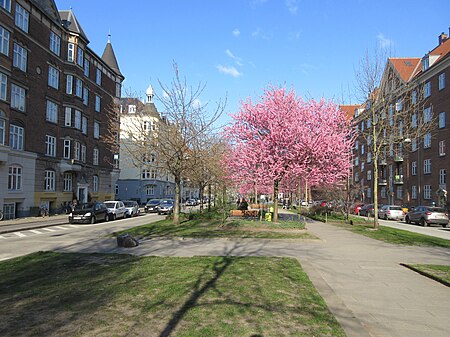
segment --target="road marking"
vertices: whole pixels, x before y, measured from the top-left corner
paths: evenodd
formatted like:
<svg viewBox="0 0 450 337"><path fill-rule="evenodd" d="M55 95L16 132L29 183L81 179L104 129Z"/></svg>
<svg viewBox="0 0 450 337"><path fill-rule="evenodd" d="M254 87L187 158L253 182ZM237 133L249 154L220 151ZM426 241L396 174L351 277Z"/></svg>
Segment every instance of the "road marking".
<svg viewBox="0 0 450 337"><path fill-rule="evenodd" d="M7 238L1 235L0 234L0 239L7 239Z"/></svg>
<svg viewBox="0 0 450 337"><path fill-rule="evenodd" d="M19 237L26 237L26 235L20 232L15 232L13 233Z"/></svg>
<svg viewBox="0 0 450 337"><path fill-rule="evenodd" d="M78 228L79 226L71 224L67 226L74 228Z"/></svg>
<svg viewBox="0 0 450 337"><path fill-rule="evenodd" d="M54 232L55 230L48 228L42 228L42 230L45 230L50 232Z"/></svg>
<svg viewBox="0 0 450 337"><path fill-rule="evenodd" d="M54 226L54 228L62 229L63 230L67 230L68 228L61 226Z"/></svg>
<svg viewBox="0 0 450 337"><path fill-rule="evenodd" d="M37 230L30 230L30 232L32 232L36 234L43 234L43 233Z"/></svg>

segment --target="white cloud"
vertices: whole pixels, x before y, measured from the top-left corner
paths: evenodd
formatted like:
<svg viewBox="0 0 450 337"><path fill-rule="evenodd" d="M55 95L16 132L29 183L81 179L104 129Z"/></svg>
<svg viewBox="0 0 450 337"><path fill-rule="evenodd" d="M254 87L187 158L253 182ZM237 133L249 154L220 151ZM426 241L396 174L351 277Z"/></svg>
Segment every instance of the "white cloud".
<svg viewBox="0 0 450 337"><path fill-rule="evenodd" d="M216 67L219 71L220 72L233 77L238 77L242 75L235 67L231 66L216 65L218 66Z"/></svg>
<svg viewBox="0 0 450 337"><path fill-rule="evenodd" d="M265 40L269 40L273 37L271 36L273 35L265 33L262 29L258 27L255 31L252 32L251 36L255 38L260 38Z"/></svg>
<svg viewBox="0 0 450 337"><path fill-rule="evenodd" d="M289 10L291 14L296 15L298 10L298 7L297 0L285 0L285 4L288 9Z"/></svg>
<svg viewBox="0 0 450 337"><path fill-rule="evenodd" d="M241 58L236 56L228 49L226 49L225 53L231 58L236 61L240 61L242 60Z"/></svg>
<svg viewBox="0 0 450 337"><path fill-rule="evenodd" d="M381 48L386 49L391 48L394 44L394 42L386 37L381 33L380 32L377 36L377 39L379 43Z"/></svg>
<svg viewBox="0 0 450 337"><path fill-rule="evenodd" d="M240 30L236 28L236 30L235 28L232 32L233 35L237 37L238 36L241 34Z"/></svg>

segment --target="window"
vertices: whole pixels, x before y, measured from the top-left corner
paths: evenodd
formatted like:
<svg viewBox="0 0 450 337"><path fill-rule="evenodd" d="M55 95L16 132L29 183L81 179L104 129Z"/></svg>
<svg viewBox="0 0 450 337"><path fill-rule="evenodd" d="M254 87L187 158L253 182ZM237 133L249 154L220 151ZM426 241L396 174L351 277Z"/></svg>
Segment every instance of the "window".
<svg viewBox="0 0 450 337"><path fill-rule="evenodd" d="M7 77L5 74L1 73L0 74L0 99L2 100L6 100L7 98Z"/></svg>
<svg viewBox="0 0 450 337"><path fill-rule="evenodd" d="M431 199L431 185L424 185L424 199Z"/></svg>
<svg viewBox="0 0 450 337"><path fill-rule="evenodd" d="M47 100L46 119L48 121L53 123L57 123L58 119L58 107L56 103L52 101L48 100Z"/></svg>
<svg viewBox="0 0 450 337"><path fill-rule="evenodd" d="M23 30L23 31L28 33L29 19L29 13L23 7L18 4L16 4L15 18L15 22L16 26Z"/></svg>
<svg viewBox="0 0 450 337"><path fill-rule="evenodd" d="M155 191L154 185L147 185L146 188L146 194L150 196L153 196Z"/></svg>
<svg viewBox="0 0 450 337"><path fill-rule="evenodd" d="M413 161L411 167L411 174L413 175L417 175L417 162L415 161Z"/></svg>
<svg viewBox="0 0 450 337"><path fill-rule="evenodd" d="M445 77L445 73L441 73L443 74L440 74L438 78L439 83L438 87L440 91L441 90L444 89L446 84Z"/></svg>
<svg viewBox="0 0 450 337"><path fill-rule="evenodd" d="M120 83L116 83L116 97L120 98L121 96L121 85Z"/></svg>
<svg viewBox="0 0 450 337"><path fill-rule="evenodd" d="M423 112L423 119L424 123L430 122L432 118L432 116L431 107L427 107L429 108L425 108Z"/></svg>
<svg viewBox="0 0 450 337"><path fill-rule="evenodd" d="M83 90L83 84L81 79L77 78L75 80L76 86L75 95L81 98L82 98Z"/></svg>
<svg viewBox="0 0 450 337"><path fill-rule="evenodd" d="M99 188L99 177L96 175L94 175L93 178L93 192L98 192Z"/></svg>
<svg viewBox="0 0 450 337"><path fill-rule="evenodd" d="M55 176L55 171L51 170L45 170L45 176L44 187L45 191L54 191L55 189L55 180L56 174Z"/></svg>
<svg viewBox="0 0 450 337"><path fill-rule="evenodd" d="M75 122L74 127L77 129L81 129L81 120L82 118L81 111L77 110L75 110Z"/></svg>
<svg viewBox="0 0 450 337"><path fill-rule="evenodd" d="M96 84L101 85L101 81L102 77L101 71L98 67L96 70Z"/></svg>
<svg viewBox="0 0 450 337"><path fill-rule="evenodd" d="M75 144L74 159L76 160L80 160L80 159L81 144L80 143L76 141Z"/></svg>
<svg viewBox="0 0 450 337"><path fill-rule="evenodd" d="M431 94L431 82L427 82L426 84L425 82L424 89L424 93L423 95L424 99L430 96Z"/></svg>
<svg viewBox="0 0 450 337"><path fill-rule="evenodd" d="M50 51L59 56L60 54L60 48L61 40L59 36L57 34L52 31L50 31Z"/></svg>
<svg viewBox="0 0 450 337"><path fill-rule="evenodd" d="M445 156L446 152L445 151L445 140L441 140L443 141L439 141L439 156Z"/></svg>
<svg viewBox="0 0 450 337"><path fill-rule="evenodd" d="M398 186L396 192L397 196L396 194L397 199L402 199L403 197L403 188L402 186Z"/></svg>
<svg viewBox="0 0 450 337"><path fill-rule="evenodd" d="M431 146L431 133L427 133L426 135L425 133L424 140L424 148L430 148Z"/></svg>
<svg viewBox="0 0 450 337"><path fill-rule="evenodd" d="M63 155L64 159L70 159L71 153L71 140L69 139L65 139L64 142L64 151Z"/></svg>
<svg viewBox="0 0 450 337"><path fill-rule="evenodd" d="M98 122L94 122L94 138L98 139L100 136L100 124Z"/></svg>
<svg viewBox="0 0 450 337"><path fill-rule="evenodd" d="M446 125L446 113L444 112L440 112L439 115L439 125L438 123L439 128L444 128Z"/></svg>
<svg viewBox="0 0 450 337"><path fill-rule="evenodd" d="M24 148L24 128L21 127L13 124L11 124L10 127L10 135L9 144L12 149L17 150L23 150Z"/></svg>
<svg viewBox="0 0 450 337"><path fill-rule="evenodd" d="M56 137L50 136L51 135L46 135L46 154L47 156L56 157Z"/></svg>
<svg viewBox="0 0 450 337"><path fill-rule="evenodd" d="M413 152L417 150L418 147L417 143L417 139L413 138L415 139L412 139L411 144L411 149Z"/></svg>
<svg viewBox="0 0 450 337"><path fill-rule="evenodd" d="M355 164L353 165L358 166L359 164L359 157L355 157Z"/></svg>
<svg viewBox="0 0 450 337"><path fill-rule="evenodd" d="M115 187L115 194L118 195L119 193L119 185L116 184Z"/></svg>
<svg viewBox="0 0 450 337"><path fill-rule="evenodd" d="M417 187L416 185L412 185L411 192L411 198L413 199L417 199Z"/></svg>
<svg viewBox="0 0 450 337"><path fill-rule="evenodd" d="M363 144L361 144L361 155L364 155L365 151L365 145Z"/></svg>
<svg viewBox="0 0 450 337"><path fill-rule="evenodd" d="M360 173L356 172L354 178L355 182L358 182L359 180L359 174Z"/></svg>
<svg viewBox="0 0 450 337"><path fill-rule="evenodd" d="M1 26L0 27L0 53L2 53L6 55L9 55L9 41L10 33L6 29Z"/></svg>
<svg viewBox="0 0 450 337"><path fill-rule="evenodd" d="M357 139L355 142L355 149L358 150L359 146L359 142Z"/></svg>
<svg viewBox="0 0 450 337"><path fill-rule="evenodd" d="M86 162L86 147L85 145L81 145L81 160L82 162Z"/></svg>
<svg viewBox="0 0 450 337"><path fill-rule="evenodd" d="M0 116L0 145L4 145L5 143L5 136L6 132L5 128L6 124L5 120Z"/></svg>
<svg viewBox="0 0 450 337"><path fill-rule="evenodd" d="M73 92L73 75L67 75L66 80L66 93L68 94L72 94Z"/></svg>
<svg viewBox="0 0 450 337"><path fill-rule="evenodd" d="M26 98L25 89L14 84L12 84L11 87L11 107L21 111L25 111L25 100Z"/></svg>
<svg viewBox="0 0 450 337"><path fill-rule="evenodd" d="M417 126L417 115L418 114L414 113L411 118L412 118L411 122L411 126L414 128L418 127Z"/></svg>
<svg viewBox="0 0 450 337"><path fill-rule="evenodd" d="M373 171L369 170L367 172L367 180L372 180L372 172Z"/></svg>
<svg viewBox="0 0 450 337"><path fill-rule="evenodd" d="M364 130L364 124L365 126L364 121L362 121L361 124L361 132L365 131Z"/></svg>
<svg viewBox="0 0 450 337"><path fill-rule="evenodd" d="M72 173L64 173L63 179L64 185L64 191L72 191L73 187L73 180Z"/></svg>
<svg viewBox="0 0 450 337"><path fill-rule="evenodd" d="M361 171L364 171L364 166L365 166L363 161L362 163L361 161Z"/></svg>
<svg viewBox="0 0 450 337"><path fill-rule="evenodd" d="M424 174L430 174L431 172L431 159L425 159L424 162Z"/></svg>
<svg viewBox="0 0 450 337"><path fill-rule="evenodd" d="M98 148L94 148L93 151L93 165L98 165L99 163L99 150Z"/></svg>
<svg viewBox="0 0 450 337"><path fill-rule="evenodd" d="M372 153L369 152L367 155L367 162L370 163L371 163L372 159Z"/></svg>
<svg viewBox="0 0 450 337"><path fill-rule="evenodd" d="M411 95L411 100L412 104L416 104L417 102L417 92L418 91L414 90Z"/></svg>
<svg viewBox="0 0 450 337"><path fill-rule="evenodd" d="M73 43L68 43L68 53L67 60L70 62L74 62L75 46Z"/></svg>
<svg viewBox="0 0 450 337"><path fill-rule="evenodd" d="M0 0L0 7L2 7L9 12L11 11L11 0Z"/></svg>
<svg viewBox="0 0 450 337"><path fill-rule="evenodd" d="M393 126L393 114L394 108L393 110L393 105L390 105L389 108L389 125L392 126Z"/></svg>
<svg viewBox="0 0 450 337"><path fill-rule="evenodd" d="M82 133L86 135L87 133L88 122L87 117L83 116L82 117Z"/></svg>
<svg viewBox="0 0 450 337"><path fill-rule="evenodd" d="M87 77L89 77L89 72L90 64L88 60L86 58L84 61L84 75Z"/></svg>
<svg viewBox="0 0 450 337"><path fill-rule="evenodd" d="M89 92L88 87L85 86L83 89L83 104L87 106L89 101Z"/></svg>
<svg viewBox="0 0 450 337"><path fill-rule="evenodd" d="M396 104L395 107L396 111L401 111L403 106L403 104L402 99L399 99Z"/></svg>
<svg viewBox="0 0 450 337"><path fill-rule="evenodd" d="M100 97L97 95L95 95L95 110L96 112L100 112L100 103L101 105Z"/></svg>
<svg viewBox="0 0 450 337"><path fill-rule="evenodd" d="M22 188L22 167L14 165L13 165L9 167L8 180L8 190L13 191L21 190Z"/></svg>
<svg viewBox="0 0 450 337"><path fill-rule="evenodd" d="M150 170L146 169L143 169L142 172L142 179L150 179Z"/></svg>
<svg viewBox="0 0 450 337"><path fill-rule="evenodd" d="M48 79L48 85L56 89L60 88L59 87L59 71L55 68L51 66L49 66Z"/></svg>
<svg viewBox="0 0 450 337"><path fill-rule="evenodd" d="M84 65L83 63L84 59L84 53L83 48L82 50L79 46L78 48L77 59L77 64L81 67L85 66Z"/></svg>
<svg viewBox="0 0 450 337"><path fill-rule="evenodd" d="M134 105L129 105L128 108L128 113L132 114L136 112L136 106Z"/></svg>
<svg viewBox="0 0 450 337"><path fill-rule="evenodd" d="M381 193L381 198L386 198L386 188L384 185L382 188L381 186L380 195Z"/></svg>
<svg viewBox="0 0 450 337"><path fill-rule="evenodd" d="M369 188L367 188L367 198L371 198L372 196L372 190L369 186Z"/></svg>
<svg viewBox="0 0 450 337"><path fill-rule="evenodd" d="M440 169L439 174L439 184L442 185L446 184L446 169Z"/></svg>
<svg viewBox="0 0 450 337"><path fill-rule="evenodd" d="M25 72L26 72L27 64L27 50L18 44L14 42L13 49L13 66Z"/></svg>
<svg viewBox="0 0 450 337"><path fill-rule="evenodd" d="M72 109L69 107L65 107L65 125L66 127L70 127L72 124L72 113L71 115Z"/></svg>
<svg viewBox="0 0 450 337"><path fill-rule="evenodd" d="M150 172L151 178L152 179L156 179L157 175L157 170L155 169L151 169L151 174Z"/></svg>

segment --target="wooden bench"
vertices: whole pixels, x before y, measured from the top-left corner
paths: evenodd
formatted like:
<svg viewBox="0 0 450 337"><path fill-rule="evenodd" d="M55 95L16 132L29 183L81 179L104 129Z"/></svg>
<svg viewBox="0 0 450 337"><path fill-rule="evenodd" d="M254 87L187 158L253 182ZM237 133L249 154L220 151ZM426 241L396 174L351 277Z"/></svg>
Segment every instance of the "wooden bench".
<svg viewBox="0 0 450 337"><path fill-rule="evenodd" d="M239 217L259 217L259 210L231 210L230 212L230 216Z"/></svg>

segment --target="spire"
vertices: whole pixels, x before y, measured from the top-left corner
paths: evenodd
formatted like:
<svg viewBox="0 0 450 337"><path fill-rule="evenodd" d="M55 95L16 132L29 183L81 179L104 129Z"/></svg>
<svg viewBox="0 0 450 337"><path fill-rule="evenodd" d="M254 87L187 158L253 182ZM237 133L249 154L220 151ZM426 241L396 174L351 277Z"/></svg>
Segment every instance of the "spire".
<svg viewBox="0 0 450 337"><path fill-rule="evenodd" d="M109 66L110 66L112 70L114 70L117 74L122 76L118 64L111 42L111 35L109 32L108 37L108 41L106 45L102 56L102 60Z"/></svg>
<svg viewBox="0 0 450 337"><path fill-rule="evenodd" d="M147 100L146 103L153 103L154 92L152 87L150 84L146 91Z"/></svg>

